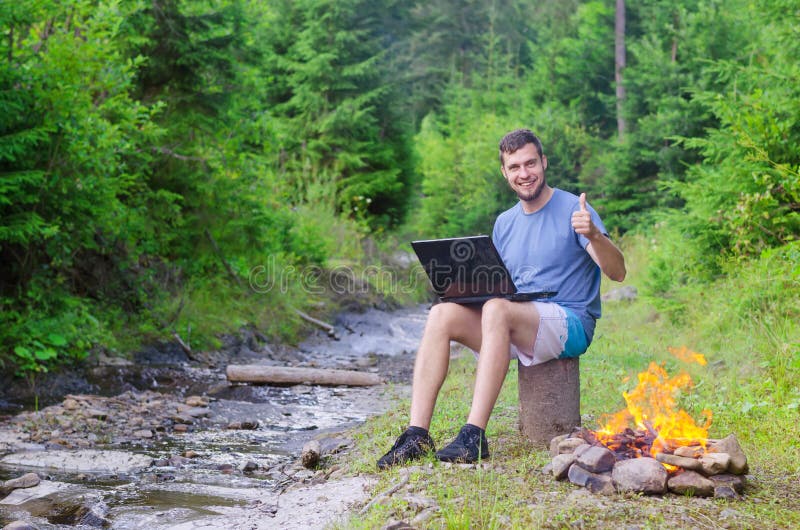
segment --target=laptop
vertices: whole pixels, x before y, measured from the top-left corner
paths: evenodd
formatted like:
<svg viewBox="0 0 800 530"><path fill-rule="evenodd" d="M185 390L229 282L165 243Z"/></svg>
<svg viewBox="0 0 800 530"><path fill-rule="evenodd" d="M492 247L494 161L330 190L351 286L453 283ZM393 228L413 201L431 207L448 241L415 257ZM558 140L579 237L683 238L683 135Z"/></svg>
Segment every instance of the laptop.
<svg viewBox="0 0 800 530"><path fill-rule="evenodd" d="M489 299L500 297L515 301L526 301L546 299L556 295L555 291L531 292L519 292L490 237L485 235L467 237L412 241L411 244L432 285L433 289L442 302L452 302L464 304L481 303Z"/></svg>

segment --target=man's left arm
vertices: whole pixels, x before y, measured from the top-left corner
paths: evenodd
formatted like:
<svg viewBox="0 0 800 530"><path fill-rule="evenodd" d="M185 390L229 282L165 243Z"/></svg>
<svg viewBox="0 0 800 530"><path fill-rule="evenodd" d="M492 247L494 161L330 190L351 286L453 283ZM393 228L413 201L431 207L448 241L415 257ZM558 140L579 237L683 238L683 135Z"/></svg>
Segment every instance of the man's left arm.
<svg viewBox="0 0 800 530"><path fill-rule="evenodd" d="M586 206L586 196L583 192L579 197L580 209L572 214L572 225L575 232L584 236L589 240L586 250L605 275L614 281L622 282L626 275L626 271L623 254L617 246L604 234L598 228L592 220L591 215Z"/></svg>

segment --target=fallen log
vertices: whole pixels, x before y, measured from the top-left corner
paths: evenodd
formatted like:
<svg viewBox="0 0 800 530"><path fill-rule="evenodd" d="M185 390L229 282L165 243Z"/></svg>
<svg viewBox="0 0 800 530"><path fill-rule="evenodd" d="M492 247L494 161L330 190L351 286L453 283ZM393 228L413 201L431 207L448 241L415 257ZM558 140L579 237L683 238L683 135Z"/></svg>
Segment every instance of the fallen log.
<svg viewBox="0 0 800 530"><path fill-rule="evenodd" d="M329 386L343 385L348 386L368 386L382 384L382 379L376 374L366 372L345 370L312 368L258 365L229 365L226 370L228 381L235 382L266 383L287 385L298 384L305 384Z"/></svg>

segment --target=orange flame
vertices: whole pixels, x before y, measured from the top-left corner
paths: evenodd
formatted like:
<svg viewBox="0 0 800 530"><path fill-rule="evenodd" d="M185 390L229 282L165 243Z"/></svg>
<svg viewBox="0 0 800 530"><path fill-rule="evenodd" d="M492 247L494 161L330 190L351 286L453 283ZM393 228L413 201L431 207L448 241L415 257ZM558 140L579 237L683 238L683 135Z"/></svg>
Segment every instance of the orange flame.
<svg viewBox="0 0 800 530"><path fill-rule="evenodd" d="M611 446L614 442L614 435L622 432L633 423L637 428L650 434L654 439L649 451L652 456L665 450L673 451L675 447L683 445L705 445L712 416L709 410L702 411L706 418L705 425L697 425L692 417L684 410L677 407L676 397L682 390L691 388L692 380L688 374L682 373L670 378L663 367L651 362L647 370L638 375L638 385L630 392L622 392L628 407L612 415L603 416L604 425L595 433L603 445ZM681 355L695 362L705 364L705 358L701 355L683 348L675 356Z"/></svg>
<svg viewBox="0 0 800 530"><path fill-rule="evenodd" d="M668 351L673 355L679 359L685 362L696 362L702 366L706 366L707 362L704 355L690 350L684 346L679 349L668 346Z"/></svg>

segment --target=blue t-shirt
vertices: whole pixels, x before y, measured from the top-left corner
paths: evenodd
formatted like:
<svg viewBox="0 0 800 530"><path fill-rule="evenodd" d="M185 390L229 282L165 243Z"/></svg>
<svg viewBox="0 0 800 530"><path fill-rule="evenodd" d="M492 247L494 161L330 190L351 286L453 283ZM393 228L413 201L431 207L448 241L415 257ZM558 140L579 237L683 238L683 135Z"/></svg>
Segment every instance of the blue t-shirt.
<svg viewBox="0 0 800 530"><path fill-rule="evenodd" d="M588 342L592 340L596 321L601 315L600 288L601 270L584 248L591 242L585 236L577 234L572 226L572 213L580 209L579 198L571 193L555 188L551 199L537 212L525 214L519 201L515 206L499 215L495 223L492 238L519 291L523 292L546 291L557 291L556 296L549 300L573 311L582 321ZM594 223L601 232L607 235L606 230L598 214L587 204Z"/></svg>

